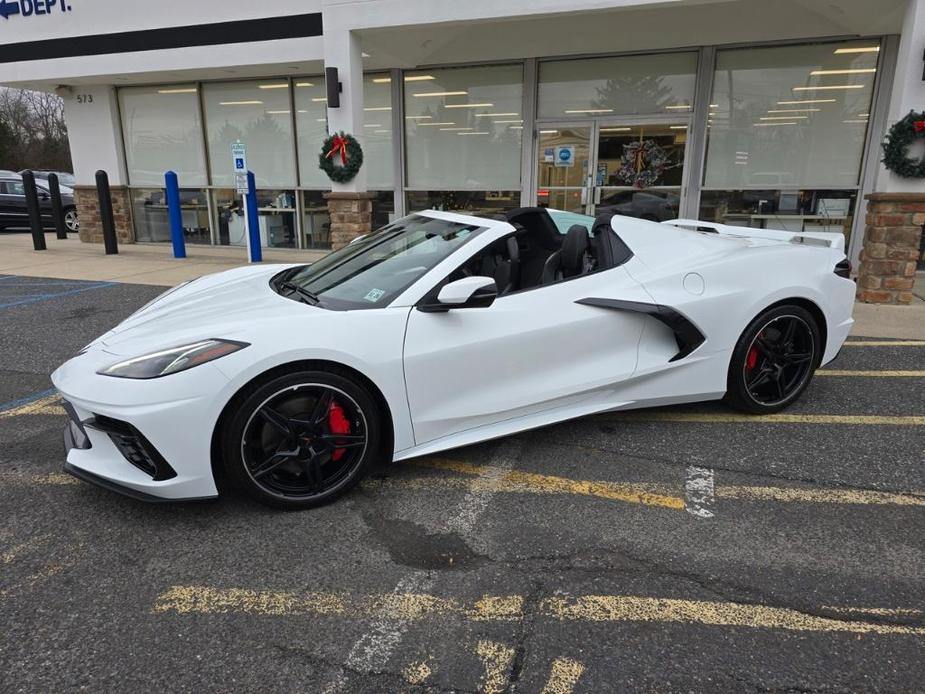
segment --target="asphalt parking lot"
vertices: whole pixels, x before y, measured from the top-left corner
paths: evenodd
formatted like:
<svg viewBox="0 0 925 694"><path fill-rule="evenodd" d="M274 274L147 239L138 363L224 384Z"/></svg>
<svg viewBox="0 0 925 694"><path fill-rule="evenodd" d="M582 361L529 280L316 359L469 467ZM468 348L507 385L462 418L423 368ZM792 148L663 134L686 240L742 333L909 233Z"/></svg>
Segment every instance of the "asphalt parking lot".
<svg viewBox="0 0 925 694"><path fill-rule="evenodd" d="M0 682L1 691L476 691L480 692L725 691L925 691L925 342L855 338L785 415L748 419L716 404L596 416L389 467L338 503L303 514L271 511L232 493L210 502L150 506L86 485L62 473L61 432L65 419L47 376L59 363L161 291L161 287L0 276Z"/></svg>

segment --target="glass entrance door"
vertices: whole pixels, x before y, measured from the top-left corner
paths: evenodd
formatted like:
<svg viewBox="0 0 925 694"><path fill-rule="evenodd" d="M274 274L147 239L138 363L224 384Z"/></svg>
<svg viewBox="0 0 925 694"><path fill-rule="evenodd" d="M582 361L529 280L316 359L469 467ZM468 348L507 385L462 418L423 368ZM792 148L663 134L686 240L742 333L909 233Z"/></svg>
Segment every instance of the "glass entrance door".
<svg viewBox="0 0 925 694"><path fill-rule="evenodd" d="M548 124L538 127L537 148L537 205L578 213L587 213L591 199L592 141L594 126L593 122L562 125Z"/></svg>
<svg viewBox="0 0 925 694"><path fill-rule="evenodd" d="M678 218L682 204L682 187L688 127L685 122L631 123L597 120L589 122L562 124L542 124L538 126L537 149L537 205L592 215L609 213L626 215L656 221Z"/></svg>

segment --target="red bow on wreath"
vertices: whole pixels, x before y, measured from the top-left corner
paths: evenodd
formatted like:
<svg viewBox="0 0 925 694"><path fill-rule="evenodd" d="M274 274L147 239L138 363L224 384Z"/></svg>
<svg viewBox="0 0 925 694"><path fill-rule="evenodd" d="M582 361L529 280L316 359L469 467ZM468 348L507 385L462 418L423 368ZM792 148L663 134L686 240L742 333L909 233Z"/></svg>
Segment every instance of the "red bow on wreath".
<svg viewBox="0 0 925 694"><path fill-rule="evenodd" d="M913 121L913 132L918 133L925 131L925 120L921 120L919 121Z"/></svg>
<svg viewBox="0 0 925 694"><path fill-rule="evenodd" d="M336 156L338 152L340 153L342 164L346 166L347 160L347 140L339 135L335 135L333 139L333 146L327 154L327 158L331 158Z"/></svg>

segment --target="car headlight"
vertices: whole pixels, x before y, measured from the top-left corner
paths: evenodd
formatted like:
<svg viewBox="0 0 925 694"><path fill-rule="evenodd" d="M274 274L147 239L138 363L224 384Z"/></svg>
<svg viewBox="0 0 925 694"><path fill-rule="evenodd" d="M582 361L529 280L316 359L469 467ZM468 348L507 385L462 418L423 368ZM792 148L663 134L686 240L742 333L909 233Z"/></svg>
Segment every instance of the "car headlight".
<svg viewBox="0 0 925 694"><path fill-rule="evenodd" d="M222 357L247 347L250 343L219 339L208 339L144 355L119 362L97 372L98 374L116 377L139 379L152 379L179 372Z"/></svg>

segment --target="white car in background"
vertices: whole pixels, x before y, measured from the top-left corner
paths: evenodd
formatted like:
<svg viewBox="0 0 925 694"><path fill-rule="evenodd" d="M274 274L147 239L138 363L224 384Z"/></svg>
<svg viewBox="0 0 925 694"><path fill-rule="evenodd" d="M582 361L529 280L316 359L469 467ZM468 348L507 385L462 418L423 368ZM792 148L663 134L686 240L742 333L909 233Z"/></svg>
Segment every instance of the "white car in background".
<svg viewBox="0 0 925 694"><path fill-rule="evenodd" d="M753 413L777 412L801 396L818 366L833 359L851 329L854 292L840 234L804 234L740 228L682 220L662 224L619 216L594 218L539 208L522 208L495 219L428 210L402 218L311 265L255 265L206 276L166 292L81 351L51 376L69 411L66 469L81 478L148 500L175 500L216 496L213 467L223 466L230 477L259 501L288 508L305 508L332 500L356 484L376 460L403 460L604 411L726 398L732 406Z"/></svg>

